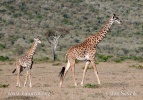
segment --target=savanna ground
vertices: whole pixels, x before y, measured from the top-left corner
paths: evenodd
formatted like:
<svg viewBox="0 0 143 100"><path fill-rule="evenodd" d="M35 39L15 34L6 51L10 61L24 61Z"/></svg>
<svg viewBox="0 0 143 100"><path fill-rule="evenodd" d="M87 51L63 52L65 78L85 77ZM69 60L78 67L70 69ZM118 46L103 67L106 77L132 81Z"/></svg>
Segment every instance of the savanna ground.
<svg viewBox="0 0 143 100"><path fill-rule="evenodd" d="M97 82L94 72L90 65L86 75L85 80L84 87L80 86L81 79L82 77L84 62L80 62L76 64L76 77L78 85L77 87L74 87L73 81L70 70L69 71L66 77L62 88L59 88L59 79L58 75L63 65L60 63L42 63L38 64L38 63L33 65L32 74L32 81L33 87L29 89L29 85L27 83L27 87L24 88L23 85L25 78L26 70L24 70L21 74L21 88L15 87L16 83L16 73L14 74L11 73L15 67L14 65L11 65L7 63L1 63L0 68L0 81L1 85L0 92L0 99L3 100L142 100L143 96L143 71L142 67L143 63L136 62L132 61L126 61L121 63L109 62L100 62L97 66L99 74L99 77L101 81L101 85L98 85ZM8 86L6 85L9 84Z"/></svg>

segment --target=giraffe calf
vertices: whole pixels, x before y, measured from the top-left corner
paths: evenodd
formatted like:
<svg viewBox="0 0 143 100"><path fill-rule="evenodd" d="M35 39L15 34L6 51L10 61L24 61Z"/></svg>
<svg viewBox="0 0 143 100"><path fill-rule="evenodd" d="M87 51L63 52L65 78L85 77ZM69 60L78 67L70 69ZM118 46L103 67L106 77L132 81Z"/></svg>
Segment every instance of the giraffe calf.
<svg viewBox="0 0 143 100"><path fill-rule="evenodd" d="M28 79L29 79L30 85L29 83L30 87L32 87L31 78L31 71L33 63L33 57L35 53L36 48L38 43L42 43L41 42L39 35L36 39L33 40L35 40L34 43L33 43L31 48L23 55L16 60L16 69L14 69L12 73L14 73L17 69L17 81L16 86L20 87L20 74L23 70L23 67L25 70L25 67L27 71L26 75L26 78L24 83L24 87L25 87Z"/></svg>

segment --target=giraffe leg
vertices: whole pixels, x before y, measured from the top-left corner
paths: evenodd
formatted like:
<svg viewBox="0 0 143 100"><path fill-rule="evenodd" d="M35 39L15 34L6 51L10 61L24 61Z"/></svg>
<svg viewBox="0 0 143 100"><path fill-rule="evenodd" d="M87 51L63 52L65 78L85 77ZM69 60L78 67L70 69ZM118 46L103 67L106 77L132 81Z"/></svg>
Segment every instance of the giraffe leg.
<svg viewBox="0 0 143 100"><path fill-rule="evenodd" d="M75 77L75 61L72 61L71 66L72 74L74 82L74 85L77 86L76 80Z"/></svg>
<svg viewBox="0 0 143 100"><path fill-rule="evenodd" d="M70 63L69 60L65 69L63 77L61 77L60 82L60 88L61 88L66 74L67 74L67 70L68 71L70 67Z"/></svg>
<svg viewBox="0 0 143 100"><path fill-rule="evenodd" d="M16 65L17 67L17 80L16 87L20 87L20 65Z"/></svg>
<svg viewBox="0 0 143 100"><path fill-rule="evenodd" d="M90 63L90 61L87 61L85 65L84 72L83 70L83 75L81 83L81 86L83 86L85 74L86 74L88 66Z"/></svg>
<svg viewBox="0 0 143 100"><path fill-rule="evenodd" d="M98 73L94 60L91 61L94 71L94 72L96 76L98 83L99 84L101 84L98 76Z"/></svg>
<svg viewBox="0 0 143 100"><path fill-rule="evenodd" d="M29 71L29 86L32 87L31 78L31 71Z"/></svg>
<svg viewBox="0 0 143 100"><path fill-rule="evenodd" d="M24 88L26 86L28 77L29 75L28 71L27 70L25 82L24 84Z"/></svg>

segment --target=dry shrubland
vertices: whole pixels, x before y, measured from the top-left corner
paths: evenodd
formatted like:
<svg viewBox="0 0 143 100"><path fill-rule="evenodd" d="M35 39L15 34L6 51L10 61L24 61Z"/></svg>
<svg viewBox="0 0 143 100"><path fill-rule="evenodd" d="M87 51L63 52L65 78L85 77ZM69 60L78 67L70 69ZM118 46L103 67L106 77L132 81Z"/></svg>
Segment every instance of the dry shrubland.
<svg viewBox="0 0 143 100"><path fill-rule="evenodd" d="M122 20L123 24L121 25L114 24L111 29L106 36L102 42L98 44L97 51L98 55L102 54L105 58L109 56L113 56L112 59L118 59L115 57L124 57L132 59L137 58L139 59L143 54L143 41L142 37L143 27L142 21L143 23L143 2L134 0L130 1L122 0L1 0L0 3L0 45L0 50L1 48L0 55L2 57L7 57L10 59L14 59L18 56L24 53L31 45L34 37L40 36L42 39L42 43L38 47L34 58L42 60L43 59L51 59L51 49L50 45L46 39L45 35L48 30L58 28L66 28L70 29L70 33L65 36L60 38L59 43L57 48L58 60L64 60L65 54L69 47L75 45L84 41L84 39L92 34L94 34L103 26L110 16L114 13L118 15L121 20Z"/></svg>

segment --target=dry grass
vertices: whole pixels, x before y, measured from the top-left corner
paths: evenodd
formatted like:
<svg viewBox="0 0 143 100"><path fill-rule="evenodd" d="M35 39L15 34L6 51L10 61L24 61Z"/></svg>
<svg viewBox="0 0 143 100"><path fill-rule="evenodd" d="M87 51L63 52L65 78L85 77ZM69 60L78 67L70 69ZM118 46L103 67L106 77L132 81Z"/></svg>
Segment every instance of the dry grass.
<svg viewBox="0 0 143 100"><path fill-rule="evenodd" d="M137 64L129 66L130 67L138 69L143 69L143 65Z"/></svg>
<svg viewBox="0 0 143 100"><path fill-rule="evenodd" d="M137 70L128 66L135 65L136 62L129 61L127 62L118 63L112 62L100 62L97 66L98 71L99 73L99 77L101 81L101 85L97 85L97 80L95 75L93 69L87 70L86 77L85 75L84 87L80 86L81 79L83 74L83 70L81 68L85 63L80 62L76 64L75 71L76 76L76 80L78 85L77 87L74 86L74 82L72 77L71 75L71 71L69 70L65 78L62 88L59 88L59 79L58 74L62 67L59 65L55 66L51 66L54 64L52 63L48 63L34 64L32 70L32 83L33 87L31 89L29 86L29 82L25 88L23 87L26 71L25 69L21 74L20 79L21 77L21 88L15 87L16 83L16 74L12 74L11 71L16 67L13 65L9 65L8 63L4 65L0 65L2 70L0 74L1 83L9 84L10 85L6 88L0 88L0 99L3 100L43 100L47 99L52 100L74 100L72 99L81 100L91 100L95 99L100 100L129 100L127 99L134 100L142 100L143 97L142 92L143 83L142 78L143 75L142 70ZM38 94L39 93L41 94L39 95L34 95L32 94L33 92ZM139 63L140 66L143 63ZM25 95L21 94L25 92Z"/></svg>

